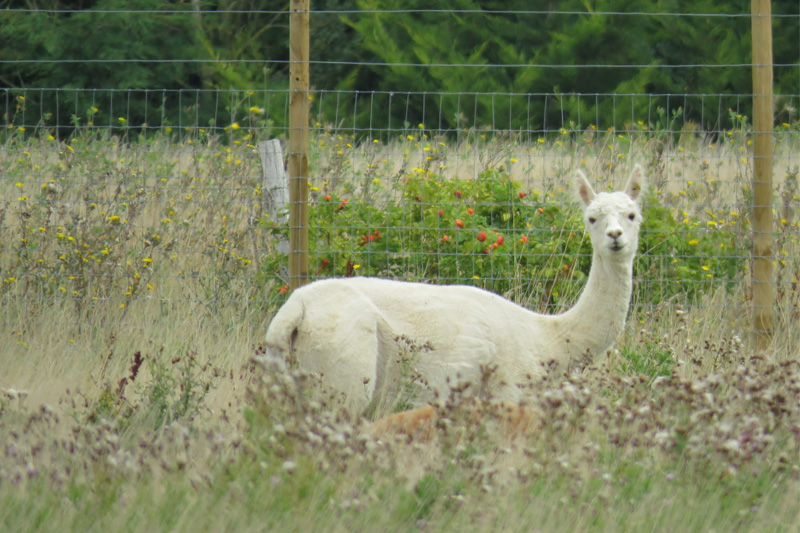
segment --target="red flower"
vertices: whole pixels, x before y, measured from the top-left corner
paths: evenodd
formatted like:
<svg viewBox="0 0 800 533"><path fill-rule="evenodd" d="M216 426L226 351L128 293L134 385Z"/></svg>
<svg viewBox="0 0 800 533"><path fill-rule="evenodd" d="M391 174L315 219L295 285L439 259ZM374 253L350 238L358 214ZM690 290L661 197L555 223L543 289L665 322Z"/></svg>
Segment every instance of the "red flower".
<svg viewBox="0 0 800 533"><path fill-rule="evenodd" d="M486 240L487 236L485 232L482 231L478 233L476 237L479 242L483 242Z"/></svg>
<svg viewBox="0 0 800 533"><path fill-rule="evenodd" d="M520 192L519 195L520 198L524 198L526 195L526 193L524 192Z"/></svg>
<svg viewBox="0 0 800 533"><path fill-rule="evenodd" d="M464 224L462 220L458 219L456 219L455 223L457 227L462 228L464 228Z"/></svg>
<svg viewBox="0 0 800 533"><path fill-rule="evenodd" d="M290 288L288 284L278 289L278 292L282 294L284 294L288 292L289 288Z"/></svg>
<svg viewBox="0 0 800 533"><path fill-rule="evenodd" d="M497 238L497 245L499 246L504 244L504 237L501 235L500 234Z"/></svg>

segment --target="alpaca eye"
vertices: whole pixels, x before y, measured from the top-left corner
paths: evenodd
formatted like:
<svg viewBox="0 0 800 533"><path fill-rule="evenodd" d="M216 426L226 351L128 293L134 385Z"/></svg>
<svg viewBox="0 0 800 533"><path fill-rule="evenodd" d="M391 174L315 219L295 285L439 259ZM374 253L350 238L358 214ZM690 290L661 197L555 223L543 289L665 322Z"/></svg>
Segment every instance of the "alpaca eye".
<svg viewBox="0 0 800 533"><path fill-rule="evenodd" d="M596 218L592 217L589 217L588 219L589 223L593 225L596 221Z"/></svg>
<svg viewBox="0 0 800 533"><path fill-rule="evenodd" d="M628 218L630 221L634 221L635 220L635 216L634 214L630 214L629 213Z"/></svg>

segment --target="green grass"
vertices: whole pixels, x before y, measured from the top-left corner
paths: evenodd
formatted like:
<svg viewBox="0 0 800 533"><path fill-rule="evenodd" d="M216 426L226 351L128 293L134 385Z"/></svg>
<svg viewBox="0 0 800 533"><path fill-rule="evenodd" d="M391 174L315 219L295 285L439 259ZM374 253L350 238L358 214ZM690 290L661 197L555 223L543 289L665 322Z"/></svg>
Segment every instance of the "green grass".
<svg viewBox="0 0 800 533"><path fill-rule="evenodd" d="M282 229L267 217L253 132L233 131L227 140L163 134L130 145L86 129L69 141L9 134L4 140L0 264L0 336L0 527L3 531L382 530L400 531L501 530L520 531L721 530L796 531L800 496L800 374L795 343L799 247L791 178L777 184L785 208L776 235L776 340L773 358L758 355L750 344L747 195L746 132L719 146L691 136L657 153L646 135L565 133L541 143L508 138L471 145L440 144L420 131L387 144L360 144L322 129L314 139L312 165L313 271L322 276L354 273L472 283L494 289L535 310L559 310L573 302L588 267L585 241L569 197L569 173L578 164L593 170L602 189L622 180L634 159L644 163L652 180L641 258L636 265L637 290L618 351L572 375L551 376L529 399L543 426L523 439L509 443L498 434L491 417L474 422L467 407L454 401L451 426L430 443L382 442L365 435L366 420L298 375L279 379L256 363L268 321L283 298L285 258L276 252ZM485 254L478 233L506 236L505 243ZM778 156L792 164L792 146L777 146Z"/></svg>
<svg viewBox="0 0 800 533"><path fill-rule="evenodd" d="M642 374L654 378L658 376L669 376L675 363L674 355L668 347L646 344L644 346L630 347L623 347L620 351L620 373L627 375L633 375Z"/></svg>

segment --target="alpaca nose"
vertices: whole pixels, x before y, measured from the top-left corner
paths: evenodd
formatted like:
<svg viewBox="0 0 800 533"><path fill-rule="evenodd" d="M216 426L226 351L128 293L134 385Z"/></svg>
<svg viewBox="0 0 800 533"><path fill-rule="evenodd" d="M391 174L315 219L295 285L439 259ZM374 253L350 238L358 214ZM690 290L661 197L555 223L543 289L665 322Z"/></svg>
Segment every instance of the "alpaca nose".
<svg viewBox="0 0 800 533"><path fill-rule="evenodd" d="M616 228L609 228L606 233L608 234L606 235L612 238L615 239L619 238L622 234L622 229L618 227L614 227Z"/></svg>

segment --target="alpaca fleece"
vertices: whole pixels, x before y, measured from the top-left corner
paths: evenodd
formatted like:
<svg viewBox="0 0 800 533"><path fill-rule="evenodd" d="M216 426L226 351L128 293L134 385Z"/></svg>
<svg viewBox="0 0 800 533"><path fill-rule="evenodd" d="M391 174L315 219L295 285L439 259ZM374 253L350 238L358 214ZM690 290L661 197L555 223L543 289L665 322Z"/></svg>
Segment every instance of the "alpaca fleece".
<svg viewBox="0 0 800 533"><path fill-rule="evenodd" d="M555 316L536 313L488 291L468 286L443 286L370 278L323 279L296 290L272 320L266 336L268 356L275 361L296 364L304 371L319 374L324 384L345 394L355 409L407 395L415 406L429 403L435 394L444 399L453 387L463 388L469 393L476 393L479 385L488 385L493 398L517 403L553 363L562 368L577 360L602 354L612 347L624 326L632 289L632 273L642 218L639 204L645 184L642 167L637 164L623 191L595 193L583 172L576 172L577 192L583 204L585 224L593 246L592 265L585 288L574 307ZM409 380L417 387L409 391Z"/></svg>

